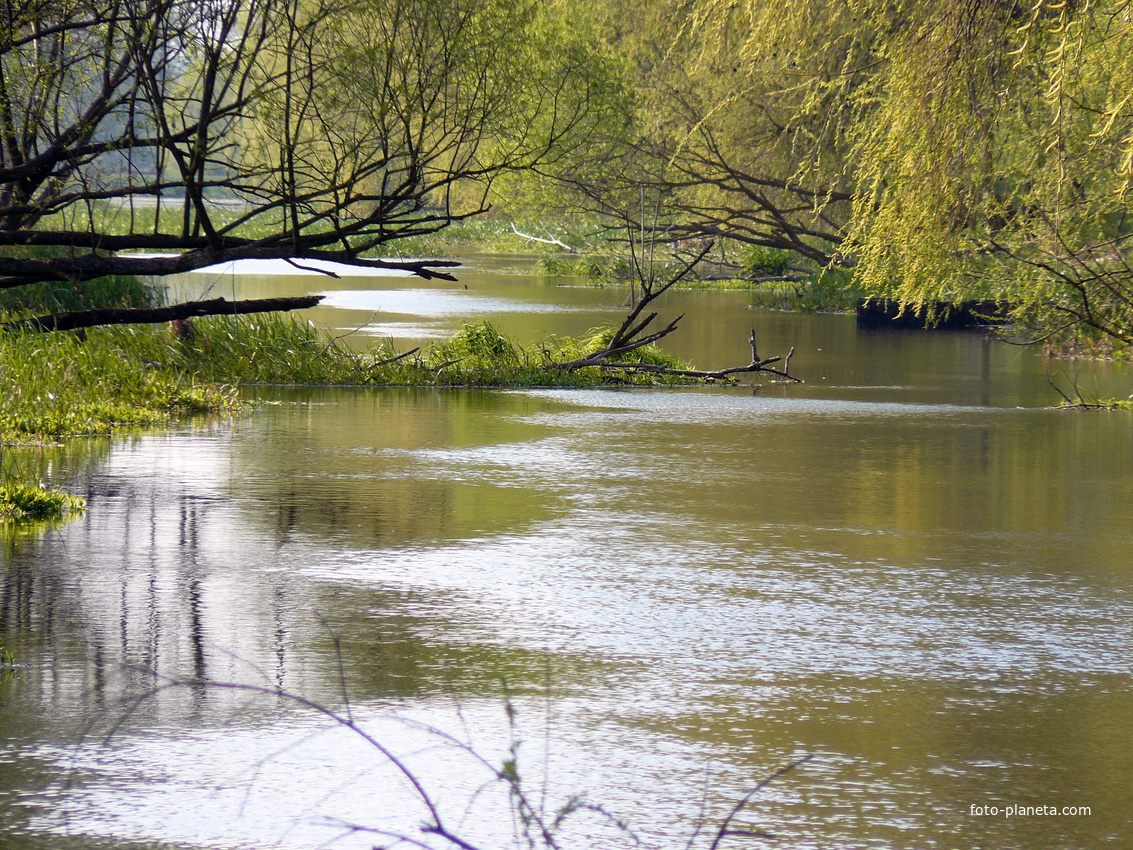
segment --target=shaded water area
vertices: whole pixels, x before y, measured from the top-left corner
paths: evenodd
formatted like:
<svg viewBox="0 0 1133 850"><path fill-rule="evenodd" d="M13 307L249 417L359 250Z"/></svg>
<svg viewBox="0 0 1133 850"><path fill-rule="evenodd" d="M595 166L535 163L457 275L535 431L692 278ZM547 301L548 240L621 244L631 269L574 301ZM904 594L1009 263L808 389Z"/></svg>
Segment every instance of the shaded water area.
<svg viewBox="0 0 1133 850"><path fill-rule="evenodd" d="M87 496L87 515L40 536L7 540L0 589L3 638L21 666L0 683L0 848L369 847L384 840L343 825L412 832L425 812L375 749L303 706L232 689L169 688L136 700L166 676L277 687L347 712L408 763L462 835L488 846L510 846L508 801L469 752L422 727L433 726L500 766L518 741L519 771L534 805L551 811L577 793L622 817L648 847L685 847L702 815L716 823L756 783L805 754L813 758L755 794L741 824L779 837L734 839L726 846L810 848L1068 848L1133 846L1133 734L1133 413L1055 410L1047 373L1102 395L1133 394L1133 372L1111 364L1058 364L970 333L859 333L852 318L753 312L747 294L693 292L669 302L688 317L671 347L707 369L748 361L747 329L755 327L763 356L796 347L793 368L805 385L670 390L247 389L251 414L69 448L53 458L53 481ZM458 284L427 287L406 278L343 278L311 318L348 331L372 320L379 334L424 341L479 313L522 340L580 331L619 315L622 293L469 269ZM595 811L568 822L563 847L631 847L631 841ZM234 277L241 297L324 290L325 279ZM1089 814L1005 816L1009 806L1089 807ZM186 290L223 285L186 276Z"/></svg>

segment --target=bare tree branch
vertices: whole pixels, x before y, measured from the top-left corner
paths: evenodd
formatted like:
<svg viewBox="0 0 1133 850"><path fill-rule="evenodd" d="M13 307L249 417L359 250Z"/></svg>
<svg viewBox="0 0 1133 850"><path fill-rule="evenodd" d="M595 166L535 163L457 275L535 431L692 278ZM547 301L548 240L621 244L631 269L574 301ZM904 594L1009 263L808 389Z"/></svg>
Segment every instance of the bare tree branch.
<svg viewBox="0 0 1133 850"><path fill-rule="evenodd" d="M44 281L80 282L114 274L167 275L235 259L331 260L371 268L404 270L426 278L452 279L442 262L387 260L389 243L435 231L488 210L487 190L498 176L552 161L567 149L583 145L609 108L592 84L596 66L579 60L567 34L542 25L526 5L494 0L470 0L450 15L443 0L115 0L55 3L10 3L0 26L0 288ZM176 252L176 258L137 258L127 251Z"/></svg>
<svg viewBox="0 0 1133 850"><path fill-rule="evenodd" d="M130 308L116 309L108 308L65 312L0 323L0 330L7 331L22 329L38 331L60 331L115 324L152 324L211 315L238 315L310 308L316 306L324 296L316 295L293 297L229 301L224 298L187 302L158 308Z"/></svg>

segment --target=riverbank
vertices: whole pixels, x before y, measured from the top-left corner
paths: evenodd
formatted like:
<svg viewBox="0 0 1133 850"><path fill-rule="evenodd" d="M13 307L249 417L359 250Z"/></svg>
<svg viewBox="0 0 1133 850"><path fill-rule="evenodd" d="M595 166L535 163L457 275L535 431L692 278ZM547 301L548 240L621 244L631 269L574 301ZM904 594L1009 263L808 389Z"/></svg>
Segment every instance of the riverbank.
<svg viewBox="0 0 1133 850"><path fill-rule="evenodd" d="M643 373L617 373L594 367L570 370L556 368L553 364L572 360L603 347L611 332L598 330L586 338L554 338L527 345L517 344L485 321L467 325L446 341L399 353L385 340L360 353L296 317L272 314L248 317L214 317L198 319L175 334L165 326L102 327L89 330L82 338L72 333L11 332L0 335L0 369L8 388L0 398L0 441L9 459L0 474L0 518L15 522L75 511L81 506L39 482L12 453L73 438L99 436L167 424L191 414L234 414L246 406L236 389L242 385L476 387L574 387L695 383L695 379ZM673 370L689 365L651 345L633 351L633 359Z"/></svg>

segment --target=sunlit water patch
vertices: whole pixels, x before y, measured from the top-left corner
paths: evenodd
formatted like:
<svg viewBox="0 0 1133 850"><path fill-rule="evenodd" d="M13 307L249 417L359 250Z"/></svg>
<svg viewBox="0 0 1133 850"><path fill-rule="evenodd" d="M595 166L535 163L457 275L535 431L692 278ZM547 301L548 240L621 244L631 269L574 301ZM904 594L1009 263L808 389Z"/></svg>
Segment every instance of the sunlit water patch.
<svg viewBox="0 0 1133 850"><path fill-rule="evenodd" d="M354 310L368 310L377 313L432 317L470 317L487 316L498 313L555 313L572 311L572 307L551 303L533 303L529 301L485 296L462 290L406 289L385 289L381 290L331 290L323 292L323 306Z"/></svg>

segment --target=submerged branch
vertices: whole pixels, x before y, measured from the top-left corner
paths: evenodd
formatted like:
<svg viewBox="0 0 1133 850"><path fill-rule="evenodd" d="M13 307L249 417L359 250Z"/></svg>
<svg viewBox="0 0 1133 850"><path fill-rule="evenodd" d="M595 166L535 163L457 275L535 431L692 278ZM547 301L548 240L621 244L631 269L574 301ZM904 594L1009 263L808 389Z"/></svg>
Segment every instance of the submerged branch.
<svg viewBox="0 0 1133 850"><path fill-rule="evenodd" d="M794 352L793 346L786 356L775 356L761 359L756 352L755 332L753 328L750 339L753 355L751 363L744 366L731 367L719 370L705 370L683 369L648 363L624 363L593 356L565 364L556 364L555 368L567 369L580 368L584 366L596 366L608 369L710 380L722 380L737 374L762 373L769 373L789 381L801 383L801 379L789 374L789 362ZM770 368L771 364L784 362L783 369ZM664 333L676 328L671 326Z"/></svg>

